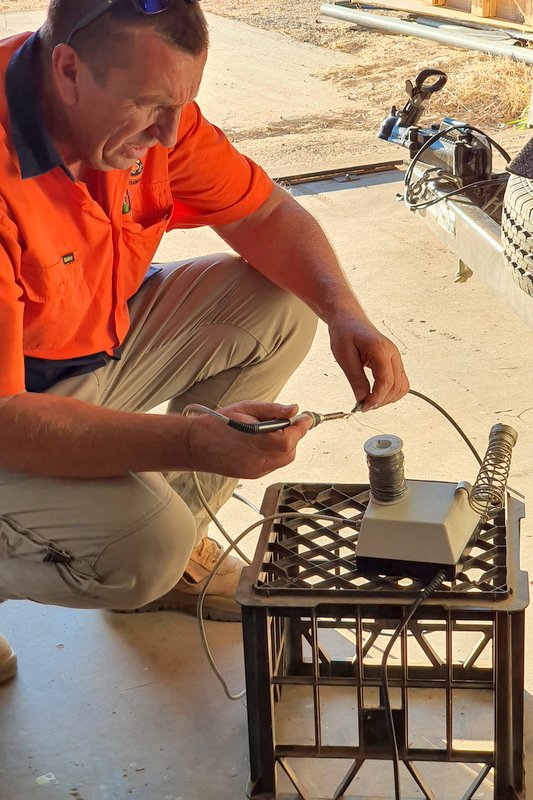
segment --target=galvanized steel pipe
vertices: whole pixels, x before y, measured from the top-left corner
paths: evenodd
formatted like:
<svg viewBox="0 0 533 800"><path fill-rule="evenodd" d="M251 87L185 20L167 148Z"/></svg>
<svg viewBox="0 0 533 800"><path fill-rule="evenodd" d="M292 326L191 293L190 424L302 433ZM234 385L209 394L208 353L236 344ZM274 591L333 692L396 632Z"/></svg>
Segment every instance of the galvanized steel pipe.
<svg viewBox="0 0 533 800"><path fill-rule="evenodd" d="M322 4L319 11L322 15L370 28L374 28L391 33L396 33L428 39L449 45L515 59L533 65L533 51L525 47L512 46L488 41L484 42L478 37L463 35L457 35L395 18L382 16L364 11L357 11L344 7L331 4Z"/></svg>

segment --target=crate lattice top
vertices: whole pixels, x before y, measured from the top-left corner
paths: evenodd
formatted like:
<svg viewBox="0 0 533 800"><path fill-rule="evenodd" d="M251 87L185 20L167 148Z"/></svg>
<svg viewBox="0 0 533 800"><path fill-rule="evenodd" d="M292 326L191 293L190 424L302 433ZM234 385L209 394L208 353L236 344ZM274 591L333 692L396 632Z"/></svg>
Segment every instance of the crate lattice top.
<svg viewBox="0 0 533 800"><path fill-rule="evenodd" d="M358 570L355 553L361 522L369 500L369 490L360 486L340 485L284 484L280 492L275 513L326 514L335 518L330 521L306 517L281 519L272 523L267 546L262 558L262 566L253 590L260 594L304 595L311 592L327 596L333 591L351 595L390 592L397 596L399 591L409 593L423 589L425 584L422 580L373 574ZM465 552L457 578L453 581L445 581L436 596L443 595L447 597L473 595L502 599L508 595L506 535L503 514L483 525Z"/></svg>

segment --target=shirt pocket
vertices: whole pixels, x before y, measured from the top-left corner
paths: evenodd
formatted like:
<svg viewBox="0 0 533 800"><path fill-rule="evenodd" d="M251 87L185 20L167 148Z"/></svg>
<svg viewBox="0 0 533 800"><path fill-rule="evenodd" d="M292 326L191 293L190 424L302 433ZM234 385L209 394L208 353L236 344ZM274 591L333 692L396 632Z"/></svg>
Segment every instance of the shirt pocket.
<svg viewBox="0 0 533 800"><path fill-rule="evenodd" d="M173 208L173 200L168 180L154 182L144 181L137 185L129 188L126 196L130 205L130 213L123 216L124 226L131 231L137 233L148 232L155 229L162 224L166 227L171 216Z"/></svg>
<svg viewBox="0 0 533 800"><path fill-rule="evenodd" d="M36 260L22 259L21 268L21 284L27 296L31 301L40 303L58 301L77 297L82 301L89 297L89 290L85 280L83 266L75 251L50 265L44 265Z"/></svg>

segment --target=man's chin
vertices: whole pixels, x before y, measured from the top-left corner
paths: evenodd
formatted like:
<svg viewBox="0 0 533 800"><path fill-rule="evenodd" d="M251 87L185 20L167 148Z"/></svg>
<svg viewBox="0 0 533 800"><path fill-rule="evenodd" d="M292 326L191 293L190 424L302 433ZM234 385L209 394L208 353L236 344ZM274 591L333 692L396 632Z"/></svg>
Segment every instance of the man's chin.
<svg viewBox="0 0 533 800"><path fill-rule="evenodd" d="M103 159L98 168L105 171L131 169L137 159L120 154L115 154L113 156Z"/></svg>
<svg viewBox="0 0 533 800"><path fill-rule="evenodd" d="M121 158L126 160L130 164L132 164L139 160L143 159L148 151L149 147L147 146L125 146L118 154Z"/></svg>

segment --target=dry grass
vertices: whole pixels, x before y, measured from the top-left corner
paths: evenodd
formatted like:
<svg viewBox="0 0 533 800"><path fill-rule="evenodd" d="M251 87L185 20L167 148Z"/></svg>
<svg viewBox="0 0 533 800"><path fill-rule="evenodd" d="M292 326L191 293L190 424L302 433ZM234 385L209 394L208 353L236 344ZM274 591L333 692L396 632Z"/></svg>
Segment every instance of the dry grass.
<svg viewBox="0 0 533 800"><path fill-rule="evenodd" d="M430 42L418 41L414 47L409 39L396 37L390 40L396 57L386 60L369 62L364 49L354 64L323 71L319 77L335 82L352 99L367 100L367 119L374 122L376 111L383 116L392 104L402 107L407 100L404 87L406 77L412 79L425 67L442 69L448 76L446 87L426 102L422 125L449 115L473 124L489 126L494 129L522 116L529 103L533 74L533 67L510 59L436 45ZM367 50L373 43L366 38L362 43Z"/></svg>
<svg viewBox="0 0 533 800"><path fill-rule="evenodd" d="M471 122L501 124L521 117L530 101L530 95L533 78L533 68L527 64L509 59L477 53L476 58L457 64L451 69L449 64L443 59L441 63L437 62L431 65L445 70L448 75L448 83L444 88L431 102L431 111L466 119Z"/></svg>

